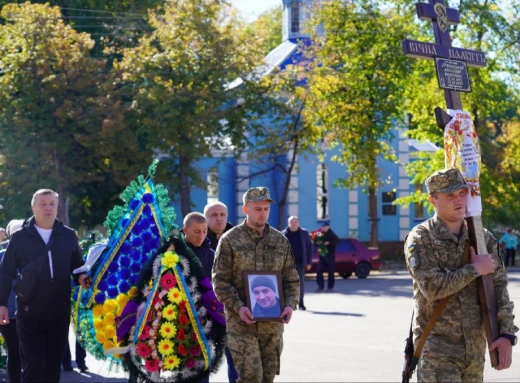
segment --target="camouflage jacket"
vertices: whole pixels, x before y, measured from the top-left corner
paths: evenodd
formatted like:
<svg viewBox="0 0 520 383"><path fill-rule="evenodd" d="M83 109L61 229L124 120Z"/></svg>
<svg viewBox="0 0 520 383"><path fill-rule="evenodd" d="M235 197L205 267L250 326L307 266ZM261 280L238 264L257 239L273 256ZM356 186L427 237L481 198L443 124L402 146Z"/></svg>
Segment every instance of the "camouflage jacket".
<svg viewBox="0 0 520 383"><path fill-rule="evenodd" d="M285 306L290 305L294 310L299 300L299 279L298 274L294 267L294 260L289 243L285 236L275 229L267 225L263 237L256 231L247 226L244 222L225 233L221 238L217 247L213 269L213 283L215 292L218 298L225 306L228 332L241 333L245 332L266 333L283 332L283 324L279 322L258 322L253 325L248 325L241 321L238 314L239 309L246 304L246 295L243 271L281 271L283 296Z"/></svg>
<svg viewBox="0 0 520 383"><path fill-rule="evenodd" d="M423 352L433 352L458 357L475 358L484 359L486 342L476 280L479 274L476 268L470 263L461 266L466 244L469 240L467 226L465 221L459 238L453 234L442 220L436 216L413 228L405 242L404 249L408 270L413 279L414 316L413 331L416 345L440 299L452 295L447 306L432 330L423 348ZM514 325L513 304L510 300L507 288L508 280L504 265L498 251L498 241L486 230L485 235L488 252L494 256L496 269L493 275L496 294L500 332L504 334L513 334L519 329Z"/></svg>

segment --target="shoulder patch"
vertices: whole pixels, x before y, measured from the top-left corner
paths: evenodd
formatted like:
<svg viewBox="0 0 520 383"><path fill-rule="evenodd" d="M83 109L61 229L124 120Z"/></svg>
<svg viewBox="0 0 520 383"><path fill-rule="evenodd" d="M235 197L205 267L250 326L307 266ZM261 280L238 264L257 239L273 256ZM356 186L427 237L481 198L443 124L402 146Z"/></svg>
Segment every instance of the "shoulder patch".
<svg viewBox="0 0 520 383"><path fill-rule="evenodd" d="M411 243L413 244L408 245L408 250L409 256L408 254L407 262L411 268L412 270L416 270L418 268L419 264L419 258L415 250L415 243Z"/></svg>

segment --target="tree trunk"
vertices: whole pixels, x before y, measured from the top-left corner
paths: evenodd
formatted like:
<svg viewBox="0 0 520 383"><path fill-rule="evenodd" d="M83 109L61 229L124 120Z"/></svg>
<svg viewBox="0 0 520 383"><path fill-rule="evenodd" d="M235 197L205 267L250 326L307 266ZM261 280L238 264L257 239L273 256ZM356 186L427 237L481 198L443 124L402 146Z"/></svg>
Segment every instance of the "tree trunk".
<svg viewBox="0 0 520 383"><path fill-rule="evenodd" d="M285 175L285 180L281 198L279 202L278 217L277 221L278 229L282 231L283 225L283 220L286 206L288 202L288 195L291 179L291 175L296 163L296 160L299 148L299 140L300 136L299 133L298 128L301 118L303 109L305 105L305 98L299 108L296 118L292 127L293 129L292 141L293 143L293 150L289 166L286 170Z"/></svg>
<svg viewBox="0 0 520 383"><path fill-rule="evenodd" d="M69 206L68 199L66 195L65 189L62 182L61 171L61 161L59 157L56 149L54 149L53 155L54 159L55 171L56 187L55 191L59 194L58 201L58 205L57 218L61 221L68 226L70 225L68 212Z"/></svg>
<svg viewBox="0 0 520 383"><path fill-rule="evenodd" d="M378 223L377 198L377 189L374 187L369 187L368 192L369 190L369 204L370 216L371 228L369 242L369 247L378 247Z"/></svg>
<svg viewBox="0 0 520 383"><path fill-rule="evenodd" d="M180 189L181 211L183 217L184 217L191 212L191 200L190 196L191 190L188 173L189 173L189 168L191 164L190 159L186 156L181 155L179 159L179 175Z"/></svg>

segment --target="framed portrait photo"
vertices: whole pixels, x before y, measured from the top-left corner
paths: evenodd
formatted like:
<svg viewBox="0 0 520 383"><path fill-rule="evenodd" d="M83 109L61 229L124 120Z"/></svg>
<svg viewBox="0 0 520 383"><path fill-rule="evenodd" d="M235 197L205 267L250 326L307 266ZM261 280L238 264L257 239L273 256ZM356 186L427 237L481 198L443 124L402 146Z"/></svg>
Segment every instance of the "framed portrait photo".
<svg viewBox="0 0 520 383"><path fill-rule="evenodd" d="M244 277L247 302L247 306L251 312L255 321L281 321L280 316L284 308L283 295L280 272L270 271L243 271Z"/></svg>

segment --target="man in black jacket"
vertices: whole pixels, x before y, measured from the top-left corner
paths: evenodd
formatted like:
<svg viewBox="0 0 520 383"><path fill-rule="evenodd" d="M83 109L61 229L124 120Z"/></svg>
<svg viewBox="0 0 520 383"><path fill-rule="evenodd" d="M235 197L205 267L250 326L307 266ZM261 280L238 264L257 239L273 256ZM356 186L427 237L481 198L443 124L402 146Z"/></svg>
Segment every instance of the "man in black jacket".
<svg viewBox="0 0 520 383"><path fill-rule="evenodd" d="M207 220L208 228L207 238L210 242L210 246L213 251L216 251L219 240L222 235L234 226L228 221L228 210L226 205L218 200L218 202L207 204L204 209L204 215ZM238 379L238 375L233 362L231 354L228 347L225 348L225 353L228 366L228 379L230 383L235 383Z"/></svg>
<svg viewBox="0 0 520 383"><path fill-rule="evenodd" d="M220 202L216 202L211 204L206 205L204 209L204 216L206 217L208 225L208 234L207 236L211 242L211 247L215 252L219 240L222 235L233 227L231 223L227 221L228 217L228 211L227 207L224 203Z"/></svg>
<svg viewBox="0 0 520 383"><path fill-rule="evenodd" d="M57 219L58 194L48 189L41 189L34 194L31 203L34 216L24 221L23 227L12 236L5 254L0 264L0 325L9 324L7 304L12 282L16 278L18 270L23 270L27 265L42 257L46 258L39 274L34 276L37 280L37 287L33 296L26 302L17 297L17 331L19 339L22 364L22 382L59 382L65 342L68 340L70 317L71 274L74 269L84 265L75 232ZM90 287L90 280L86 274L80 274L77 281L85 288ZM47 254L42 254L50 243Z"/></svg>
<svg viewBox="0 0 520 383"><path fill-rule="evenodd" d="M299 220L297 216L291 216L288 220L288 227L282 231L289 241L295 260L295 267L299 275L300 281L300 300L298 305L300 310L306 310L304 303L304 293L305 271L310 270L312 263L313 248L311 239L308 231L299 226Z"/></svg>
<svg viewBox="0 0 520 383"><path fill-rule="evenodd" d="M335 261L336 247L339 242L339 238L330 227L329 221L324 221L321 226L321 231L325 234L321 240L327 249L327 255L323 256L319 255L319 260L317 272L317 281L318 287L317 292L320 292L324 290L324 279L323 274L326 270L328 274L328 281L327 292L333 292L335 281Z"/></svg>

